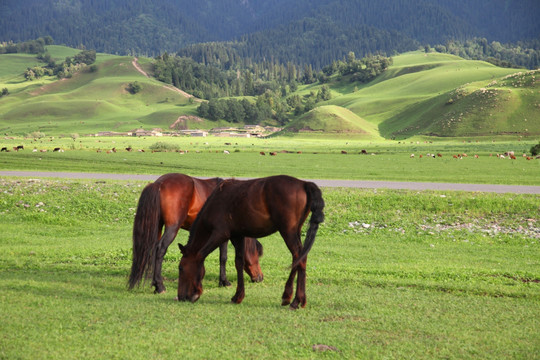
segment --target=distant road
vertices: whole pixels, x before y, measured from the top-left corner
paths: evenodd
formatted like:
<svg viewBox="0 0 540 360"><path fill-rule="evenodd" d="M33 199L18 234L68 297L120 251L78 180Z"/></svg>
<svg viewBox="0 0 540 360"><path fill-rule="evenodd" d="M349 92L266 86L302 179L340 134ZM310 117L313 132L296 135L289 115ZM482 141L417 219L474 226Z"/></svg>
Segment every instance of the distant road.
<svg viewBox="0 0 540 360"><path fill-rule="evenodd" d="M540 186L510 185L474 184L446 183L406 182L378 181L350 180L319 180L305 179L313 182L322 187L337 187L360 188L387 189L428 190L442 190L480 192L506 193L529 194L540 194ZM49 178L90 179L132 180L155 181L160 175L111 174L103 173L81 173L59 172L19 171L0 171L0 176L12 176L38 178L44 177Z"/></svg>

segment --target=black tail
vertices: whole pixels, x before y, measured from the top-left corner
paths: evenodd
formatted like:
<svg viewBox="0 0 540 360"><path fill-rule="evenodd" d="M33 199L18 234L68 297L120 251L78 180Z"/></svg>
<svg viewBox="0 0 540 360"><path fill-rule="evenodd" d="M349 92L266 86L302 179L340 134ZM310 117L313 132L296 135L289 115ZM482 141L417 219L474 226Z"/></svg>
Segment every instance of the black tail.
<svg viewBox="0 0 540 360"><path fill-rule="evenodd" d="M308 197L308 205L311 211L311 215L307 232L302 251L297 260L293 263L292 268L295 268L299 263L305 259L313 244L318 230L319 224L324 221L324 212L323 212L325 204L322 196L322 192L316 184L312 182L306 182L304 187Z"/></svg>
<svg viewBox="0 0 540 360"><path fill-rule="evenodd" d="M153 269L153 255L159 239L160 221L161 213L159 184L151 183L144 188L139 199L137 210L135 217L133 229L133 256L131 272L128 284L130 289L137 285L145 275Z"/></svg>

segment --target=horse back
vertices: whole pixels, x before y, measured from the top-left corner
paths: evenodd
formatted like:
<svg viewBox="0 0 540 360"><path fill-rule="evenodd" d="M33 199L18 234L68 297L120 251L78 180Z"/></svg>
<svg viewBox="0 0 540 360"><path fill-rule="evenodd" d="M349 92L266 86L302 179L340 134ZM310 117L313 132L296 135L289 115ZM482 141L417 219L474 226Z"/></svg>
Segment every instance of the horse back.
<svg viewBox="0 0 540 360"><path fill-rule="evenodd" d="M173 173L163 175L154 182L159 185L161 210L163 221L165 225L173 226L174 225L189 230L197 215L210 193L215 187L216 181L213 179L205 180L194 178L185 174Z"/></svg>
<svg viewBox="0 0 540 360"><path fill-rule="evenodd" d="M289 176L280 175L244 181L232 180L226 181L217 187L206 212L210 212L204 217L210 222L214 222L213 227L229 227L230 232L252 237L263 237L283 229L299 231L309 212L307 205L307 196L304 186L305 182Z"/></svg>

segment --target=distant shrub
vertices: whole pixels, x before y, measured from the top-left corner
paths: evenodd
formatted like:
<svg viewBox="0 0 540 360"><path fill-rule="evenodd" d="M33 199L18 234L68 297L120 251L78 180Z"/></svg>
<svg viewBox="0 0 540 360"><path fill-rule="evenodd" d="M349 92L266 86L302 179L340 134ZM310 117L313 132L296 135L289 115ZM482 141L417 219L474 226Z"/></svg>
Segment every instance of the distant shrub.
<svg viewBox="0 0 540 360"><path fill-rule="evenodd" d="M178 150L178 147L176 145L162 142L157 142L148 147L151 149L150 150L158 152L165 152L174 151Z"/></svg>
<svg viewBox="0 0 540 360"><path fill-rule="evenodd" d="M141 91L142 90L142 86L138 81L134 81L136 82L129 83L128 87L128 91L133 94L135 94Z"/></svg>
<svg viewBox="0 0 540 360"><path fill-rule="evenodd" d="M37 131L31 133L26 136L35 139L40 139L45 137L45 134L41 132Z"/></svg>
<svg viewBox="0 0 540 360"><path fill-rule="evenodd" d="M540 153L540 141L539 143L531 147L530 151L533 156L539 155Z"/></svg>

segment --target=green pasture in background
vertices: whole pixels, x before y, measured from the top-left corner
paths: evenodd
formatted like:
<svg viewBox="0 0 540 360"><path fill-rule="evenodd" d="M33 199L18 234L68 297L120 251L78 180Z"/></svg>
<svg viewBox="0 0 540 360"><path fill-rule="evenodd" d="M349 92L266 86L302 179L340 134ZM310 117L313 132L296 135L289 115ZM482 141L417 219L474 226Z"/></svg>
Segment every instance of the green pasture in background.
<svg viewBox="0 0 540 360"><path fill-rule="evenodd" d="M282 239L276 234L261 240L265 248L261 262L265 282L246 285L246 297L241 305L229 304L236 283L232 255L227 269L234 288L218 288L218 258L215 252L207 259L202 298L195 304L174 302L179 254L176 242L186 244L188 232L180 231L177 241L170 247L163 266L168 293L154 296L149 284L129 292L126 285L131 263L131 228L137 201L145 182L127 181L71 181L1 178L0 185L0 358L12 359L39 358L71 359L76 358L138 359L205 358L233 359L242 358L279 359L302 358L407 358L513 359L534 358L540 351L540 227L539 222L540 196L534 195L323 188L327 214L307 261L307 307L293 312L279 305L291 258Z"/></svg>
<svg viewBox="0 0 540 360"><path fill-rule="evenodd" d="M434 142L423 139L412 141L389 141L369 142L343 138L305 137L279 137L266 139L252 138L225 138L211 136L204 138L180 137L114 137L46 138L36 141L29 139L5 139L0 141L0 145L9 149L22 144L25 149L20 151L0 152L0 170L25 170L146 174L159 175L170 172L182 172L193 176L246 177L258 177L277 174L285 174L307 179L336 179L504 184L525 185L540 185L540 159L527 160L521 155L530 153L531 148L537 141L513 141L479 142L469 139L458 141ZM513 160L507 156L503 159L496 156L513 150L517 158ZM52 152L58 147L65 152ZM125 148L133 148L130 153Z"/></svg>

